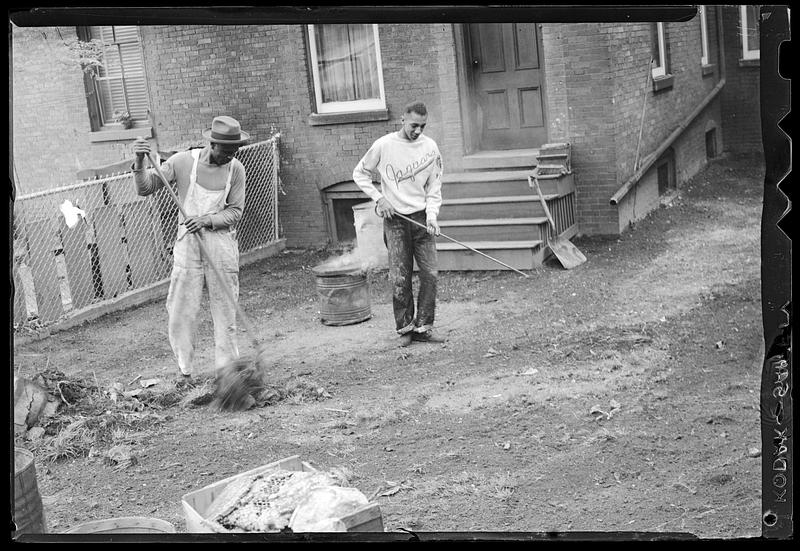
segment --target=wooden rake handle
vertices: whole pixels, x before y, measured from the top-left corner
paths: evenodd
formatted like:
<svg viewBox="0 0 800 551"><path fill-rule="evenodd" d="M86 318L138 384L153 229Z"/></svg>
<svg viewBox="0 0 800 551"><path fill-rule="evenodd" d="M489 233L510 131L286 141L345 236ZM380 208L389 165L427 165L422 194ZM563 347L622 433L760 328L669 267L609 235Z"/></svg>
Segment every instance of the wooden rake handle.
<svg viewBox="0 0 800 551"><path fill-rule="evenodd" d="M461 242L449 237L446 235L440 232L440 236L483 256L518 273L524 277L529 279L529 276L521 271L506 264L501 261L490 256ZM395 212L395 215L420 227L427 229L428 227L402 214Z"/></svg>
<svg viewBox="0 0 800 551"><path fill-rule="evenodd" d="M237 313L244 325L256 348L260 348L261 344L257 339L255 329L249 318L244 312L238 303L232 289L227 284L221 271L212 258L204 242L204 230L198 231L198 243L202 254L207 260L225 293L227 298L236 309ZM166 189L178 208L184 219L189 218L182 206L178 197L169 184L151 153L147 153L147 157L150 163L162 181Z"/></svg>

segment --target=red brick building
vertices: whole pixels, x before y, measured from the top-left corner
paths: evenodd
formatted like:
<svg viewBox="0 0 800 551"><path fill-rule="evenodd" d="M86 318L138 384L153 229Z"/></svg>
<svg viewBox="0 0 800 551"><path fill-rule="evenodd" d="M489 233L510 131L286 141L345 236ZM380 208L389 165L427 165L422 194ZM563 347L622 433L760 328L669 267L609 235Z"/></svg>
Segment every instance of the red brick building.
<svg viewBox="0 0 800 551"><path fill-rule="evenodd" d="M213 116L225 113L238 119L255 140L267 139L274 130L281 134L281 227L289 247L314 246L353 238L351 206L366 199L352 183L352 168L375 139L397 129L403 105L414 99L426 102L430 114L426 133L438 142L446 164L442 230L526 268L540 262L548 227L536 193L529 188L527 178L537 166L563 165L567 173L539 180L560 234L617 234L658 206L660 197L680 186L716 154L760 149L757 8L706 6L704 12L687 22L643 23L548 23L324 25L179 25L118 28L14 27L12 32L14 169L19 191L28 192L72 183L86 169L129 161L129 142L137 135L156 136L161 151L195 145ZM68 46L78 38L100 37L117 47L118 61L93 79L78 68ZM442 269L496 268L448 251L442 244ZM136 127L126 130L110 121L110 110L128 105ZM543 145L569 143L569 153L550 159ZM750 29L749 40L743 42L741 29Z"/></svg>

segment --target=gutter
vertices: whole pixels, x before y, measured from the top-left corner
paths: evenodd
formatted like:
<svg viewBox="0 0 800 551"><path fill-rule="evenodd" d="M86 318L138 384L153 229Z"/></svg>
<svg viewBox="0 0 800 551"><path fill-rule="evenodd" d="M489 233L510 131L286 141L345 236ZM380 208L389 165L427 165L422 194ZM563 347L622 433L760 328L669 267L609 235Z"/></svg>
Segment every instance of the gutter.
<svg viewBox="0 0 800 551"><path fill-rule="evenodd" d="M658 159L677 139L694 120L710 103L718 95L725 85L726 81L724 54L724 45L722 33L722 6L717 5L715 9L718 45L718 56L720 71L720 80L710 92L666 139L657 149L645 158L641 166L617 191L610 199L610 205L617 205L640 180Z"/></svg>

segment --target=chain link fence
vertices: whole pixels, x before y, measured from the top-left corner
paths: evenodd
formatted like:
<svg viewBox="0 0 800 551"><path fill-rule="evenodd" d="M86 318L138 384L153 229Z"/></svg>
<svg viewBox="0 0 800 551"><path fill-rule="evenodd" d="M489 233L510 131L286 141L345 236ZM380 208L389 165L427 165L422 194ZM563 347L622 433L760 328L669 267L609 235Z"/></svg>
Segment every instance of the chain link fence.
<svg viewBox="0 0 800 551"><path fill-rule="evenodd" d="M115 299L168 281L172 265L172 251L176 235L178 208L165 189L143 198L136 194L132 173L128 172L100 179L90 180L51 190L21 195L16 198L13 214L13 280L14 286L13 321L15 330L52 325ZM236 156L244 165L247 173L245 211L236 231L242 255L278 241L279 134L268 140L241 147Z"/></svg>

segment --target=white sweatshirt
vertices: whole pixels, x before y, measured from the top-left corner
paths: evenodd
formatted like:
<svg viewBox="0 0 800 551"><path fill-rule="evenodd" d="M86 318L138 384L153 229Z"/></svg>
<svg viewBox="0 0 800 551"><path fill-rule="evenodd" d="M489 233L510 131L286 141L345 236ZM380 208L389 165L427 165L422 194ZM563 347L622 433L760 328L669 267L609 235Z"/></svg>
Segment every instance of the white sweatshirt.
<svg viewBox="0 0 800 551"><path fill-rule="evenodd" d="M427 220L436 220L442 201L441 191L442 159L436 142L423 134L413 141L401 137L395 131L376 140L354 169L353 180L365 194L376 202L384 196L398 212L406 215L425 210ZM373 184L372 173L380 173L381 192Z"/></svg>

